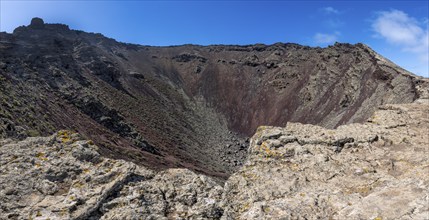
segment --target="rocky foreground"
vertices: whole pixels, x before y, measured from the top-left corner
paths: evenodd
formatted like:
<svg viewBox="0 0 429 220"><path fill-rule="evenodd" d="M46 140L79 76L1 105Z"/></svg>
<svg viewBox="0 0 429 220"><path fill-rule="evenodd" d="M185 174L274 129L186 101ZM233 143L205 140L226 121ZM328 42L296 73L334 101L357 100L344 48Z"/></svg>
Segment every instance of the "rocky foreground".
<svg viewBox="0 0 429 220"><path fill-rule="evenodd" d="M429 160L428 156L429 140L429 104L426 98L410 104L390 105L382 107L365 124L352 124L341 126L334 130L325 129L318 126L289 122L285 128L273 127L260 127L251 140L246 164L223 184L218 180L183 169L172 169L156 171L122 160L109 159L101 156L92 141L84 140L76 133L61 131L49 137L34 137L18 142L7 139L0 142L0 219L281 219L429 219Z"/></svg>

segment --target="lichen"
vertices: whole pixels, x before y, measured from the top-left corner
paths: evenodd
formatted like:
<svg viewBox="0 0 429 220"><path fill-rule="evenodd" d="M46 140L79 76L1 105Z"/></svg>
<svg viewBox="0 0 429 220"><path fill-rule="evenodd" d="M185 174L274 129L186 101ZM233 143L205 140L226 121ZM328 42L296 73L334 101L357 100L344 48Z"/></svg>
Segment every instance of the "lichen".
<svg viewBox="0 0 429 220"><path fill-rule="evenodd" d="M280 153L271 149L267 146L266 142L263 142L260 146L261 151L267 159L268 158L281 158L283 155Z"/></svg>
<svg viewBox="0 0 429 220"><path fill-rule="evenodd" d="M71 136L73 133L69 131L65 130L62 130L58 132L58 136L60 139L62 143L67 143L71 141L72 141L72 137Z"/></svg>
<svg viewBox="0 0 429 220"><path fill-rule="evenodd" d="M47 155L43 152L38 152L36 155L37 158L43 161L47 161L49 159L45 156Z"/></svg>
<svg viewBox="0 0 429 220"><path fill-rule="evenodd" d="M74 183L73 184L72 186L76 188L82 188L84 185L82 182L78 181Z"/></svg>
<svg viewBox="0 0 429 220"><path fill-rule="evenodd" d="M247 202L243 204L239 207L239 213L242 213L250 209L251 204L249 203L251 202Z"/></svg>

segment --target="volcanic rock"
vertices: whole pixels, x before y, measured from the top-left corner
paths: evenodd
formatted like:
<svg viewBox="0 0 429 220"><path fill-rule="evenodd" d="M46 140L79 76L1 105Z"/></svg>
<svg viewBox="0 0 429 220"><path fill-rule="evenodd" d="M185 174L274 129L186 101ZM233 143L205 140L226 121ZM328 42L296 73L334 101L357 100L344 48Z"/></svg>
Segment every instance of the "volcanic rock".
<svg viewBox="0 0 429 220"><path fill-rule="evenodd" d="M345 125L332 130L312 125L297 123L288 123L285 128L269 127L260 127L251 140L248 159L242 168L228 179L224 187L224 200L226 204L223 219L426 219L429 215L427 203L429 194L429 179L428 152L429 140L427 136L429 129L429 99L424 99L412 104L392 105L384 106L371 117L367 123Z"/></svg>
<svg viewBox="0 0 429 220"><path fill-rule="evenodd" d="M185 215L195 218L221 218L222 210L219 205L222 194L222 187L208 177L196 174L188 170L178 169L172 169L157 173L129 162L104 158L97 152L97 148L92 141L82 140L79 134L68 131L61 131L49 137L36 137L28 138L20 142L5 140L1 142L0 165L0 201L1 219L99 219L110 219L114 218L127 219L134 217L158 219L177 217Z"/></svg>
<svg viewBox="0 0 429 220"><path fill-rule="evenodd" d="M6 139L0 141L0 219L426 219L429 214L427 199L429 195L429 160L428 156L429 104L428 99L420 99L413 103L382 106L366 123L345 125L332 130L309 124L289 123L284 128L265 126L260 127L250 141L249 155L246 164L224 182L184 169L171 169L157 171L122 160L110 159L98 154L98 148L92 141L84 140L79 134L64 130L47 137L31 137L21 141ZM340 145L342 150L336 150Z"/></svg>
<svg viewBox="0 0 429 220"><path fill-rule="evenodd" d="M43 19L39 18L35 17L37 18L34 18L32 19L30 24L29 27L31 28L38 29L42 29L44 27L44 23Z"/></svg>

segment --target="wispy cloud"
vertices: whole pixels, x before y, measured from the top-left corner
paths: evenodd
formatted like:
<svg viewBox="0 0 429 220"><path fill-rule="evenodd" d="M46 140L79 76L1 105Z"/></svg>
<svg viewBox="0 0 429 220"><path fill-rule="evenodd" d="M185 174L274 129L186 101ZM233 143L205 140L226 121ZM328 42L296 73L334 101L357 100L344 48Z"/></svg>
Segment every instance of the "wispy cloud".
<svg viewBox="0 0 429 220"><path fill-rule="evenodd" d="M373 29L376 34L375 36L384 39L389 43L398 46L404 51L410 52L414 54L423 62L429 62L429 31L427 25L422 22L419 23L415 18L411 17L402 11L396 10L391 10L389 11L385 11L379 12L377 18L373 21L372 26Z"/></svg>
<svg viewBox="0 0 429 220"><path fill-rule="evenodd" d="M336 31L333 33L331 33L335 30L337 30L346 24L345 23L341 18L340 20L340 16L344 12L330 6L327 7L319 8L319 14L321 14L326 15L318 18L320 23L326 28L331 30L330 33L316 33L312 40L318 44L325 44L334 43L338 38L340 34L339 33L341 32Z"/></svg>
<svg viewBox="0 0 429 220"><path fill-rule="evenodd" d="M338 14L342 13L338 10L334 8L329 6L330 7L325 7L320 9L323 13L328 14Z"/></svg>
<svg viewBox="0 0 429 220"><path fill-rule="evenodd" d="M342 21L338 19L330 19L323 21L323 23L326 27L331 28L338 28L344 26L345 22Z"/></svg>
<svg viewBox="0 0 429 220"><path fill-rule="evenodd" d="M338 41L338 38L340 34L339 32L336 32L332 34L320 33L316 33L313 38L315 43L318 44L326 45L327 44L332 44Z"/></svg>

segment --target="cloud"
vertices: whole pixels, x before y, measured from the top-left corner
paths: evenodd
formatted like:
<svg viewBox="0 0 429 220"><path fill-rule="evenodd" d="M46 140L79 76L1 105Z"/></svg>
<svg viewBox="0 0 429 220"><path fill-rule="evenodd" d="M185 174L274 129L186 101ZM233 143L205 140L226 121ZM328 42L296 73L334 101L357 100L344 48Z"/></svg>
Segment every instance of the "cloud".
<svg viewBox="0 0 429 220"><path fill-rule="evenodd" d="M345 23L342 21L338 19L330 19L323 21L323 23L326 27L331 28L338 28L344 26Z"/></svg>
<svg viewBox="0 0 429 220"><path fill-rule="evenodd" d="M336 32L332 34L318 33L317 32L313 38L315 42L315 43L320 44L332 44L338 41L338 36L341 34L338 32Z"/></svg>
<svg viewBox="0 0 429 220"><path fill-rule="evenodd" d="M320 20L318 21L324 26L331 29L337 29L345 25L345 22L338 16L336 16L344 13L332 7L322 7L324 8L319 8L319 12L327 16L322 16L324 17Z"/></svg>
<svg viewBox="0 0 429 220"><path fill-rule="evenodd" d="M385 11L379 12L376 18L372 23L372 28L376 35L374 36L384 39L389 43L400 47L403 51L412 53L416 55L418 59L422 61L427 63L429 60L429 32L426 22L418 22L416 18L411 17L402 11L396 10L391 10L389 11ZM426 29L422 28L425 27Z"/></svg>
<svg viewBox="0 0 429 220"><path fill-rule="evenodd" d="M330 7L325 7L320 9L323 13L328 14L338 14L342 13L338 10L334 8L329 6Z"/></svg>
<svg viewBox="0 0 429 220"><path fill-rule="evenodd" d="M376 20L373 22L372 27L376 33L383 37L391 43L394 43L410 45L414 44L420 38L423 33L422 27L419 27L418 23L415 19L410 17L402 11L393 10L388 12L380 12Z"/></svg>

